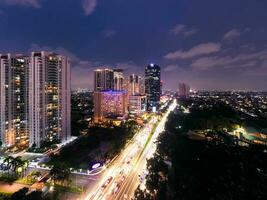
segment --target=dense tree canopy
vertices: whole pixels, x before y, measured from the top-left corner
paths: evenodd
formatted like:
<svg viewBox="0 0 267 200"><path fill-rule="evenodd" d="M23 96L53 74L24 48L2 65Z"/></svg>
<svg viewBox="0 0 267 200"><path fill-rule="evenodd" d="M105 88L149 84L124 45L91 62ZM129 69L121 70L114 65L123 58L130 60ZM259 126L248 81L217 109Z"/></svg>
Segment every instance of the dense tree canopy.
<svg viewBox="0 0 267 200"><path fill-rule="evenodd" d="M183 114L177 110L175 113L171 113L166 127L166 131L161 134L158 140L158 145L157 150L153 158L149 160L147 166L149 173L147 177L146 188L146 192L138 189L135 196L136 199L160 199L179 200L216 199L234 200L253 199L258 200L263 199L267 199L267 155L260 146L252 146L246 147L240 146L234 141L232 136L226 134L222 129L226 126L230 129L233 124L233 119L235 115L232 109L220 106L214 108L198 109L192 109L190 114ZM199 140L190 139L187 135L188 130L199 130L203 131L210 128L209 139Z"/></svg>

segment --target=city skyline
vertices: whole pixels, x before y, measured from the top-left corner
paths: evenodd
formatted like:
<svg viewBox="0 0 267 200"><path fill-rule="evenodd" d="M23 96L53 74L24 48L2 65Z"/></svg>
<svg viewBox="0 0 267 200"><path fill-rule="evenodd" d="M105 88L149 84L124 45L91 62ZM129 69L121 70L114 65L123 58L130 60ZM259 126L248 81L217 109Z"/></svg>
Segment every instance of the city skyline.
<svg viewBox="0 0 267 200"><path fill-rule="evenodd" d="M179 82L189 83L195 89L217 89L221 90L232 89L267 90L267 84L266 76L267 70L267 55L266 46L267 22L263 19L267 18L266 8L267 2L243 0L216 2L210 0L198 1L171 0L164 2L158 0L140 1L126 1L114 0L107 2L99 0L64 1L38 0L17 1L11 0L0 1L0 25L3 30L0 34L1 53L26 53L43 50L55 52L70 57L73 63L72 68L72 88L88 88L93 89L93 70L102 66L110 66L114 68L121 68L128 74L134 73L143 75L143 67L152 62L162 67L162 79L164 83L164 89L177 89ZM20 34L16 34L18 27Z"/></svg>
<svg viewBox="0 0 267 200"><path fill-rule="evenodd" d="M0 196L0 200L160 200L200 199L215 200L261 200L267 198L267 4L266 0L128 0L0 0Z"/></svg>

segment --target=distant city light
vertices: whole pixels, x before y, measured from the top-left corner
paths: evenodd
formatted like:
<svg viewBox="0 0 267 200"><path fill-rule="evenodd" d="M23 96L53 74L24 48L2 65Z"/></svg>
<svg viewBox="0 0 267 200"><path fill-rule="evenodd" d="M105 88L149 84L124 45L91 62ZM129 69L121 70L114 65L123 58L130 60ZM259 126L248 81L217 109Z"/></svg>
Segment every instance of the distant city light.
<svg viewBox="0 0 267 200"><path fill-rule="evenodd" d="M97 163L93 165L92 168L92 169L96 169L100 167L102 165L99 163Z"/></svg>

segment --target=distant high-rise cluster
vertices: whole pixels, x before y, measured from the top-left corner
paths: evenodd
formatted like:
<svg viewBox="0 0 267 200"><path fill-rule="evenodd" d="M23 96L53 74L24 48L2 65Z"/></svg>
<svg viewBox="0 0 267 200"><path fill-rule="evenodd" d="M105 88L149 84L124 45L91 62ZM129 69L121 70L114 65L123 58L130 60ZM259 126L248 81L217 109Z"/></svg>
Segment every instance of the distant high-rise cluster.
<svg viewBox="0 0 267 200"><path fill-rule="evenodd" d="M178 91L179 97L184 98L188 98L190 94L190 86L185 83L179 83L179 93Z"/></svg>
<svg viewBox="0 0 267 200"><path fill-rule="evenodd" d="M35 145L39 147L42 141L48 140L59 139L64 142L69 139L71 135L70 118L70 60L66 57L57 54L45 52L33 52L30 56L6 54L0 54L0 80L1 84L0 91L0 115L1 113L0 124L1 140L4 146L17 146L23 148Z"/></svg>
<svg viewBox="0 0 267 200"><path fill-rule="evenodd" d="M127 92L124 88L124 78L122 69L112 69L107 68L103 69L96 69L94 72L94 122L97 123L103 122L109 119L119 117L125 117L128 111L127 108Z"/></svg>
<svg viewBox="0 0 267 200"><path fill-rule="evenodd" d="M94 72L94 122L99 123L104 122L112 118L121 118L123 119L129 115L134 117L139 116L149 109L149 111L157 110L160 104L161 86L160 67L156 65L150 65L145 68L145 77L139 76L141 75L132 74L129 76L125 76L122 69L112 69L108 68L100 69L96 69Z"/></svg>

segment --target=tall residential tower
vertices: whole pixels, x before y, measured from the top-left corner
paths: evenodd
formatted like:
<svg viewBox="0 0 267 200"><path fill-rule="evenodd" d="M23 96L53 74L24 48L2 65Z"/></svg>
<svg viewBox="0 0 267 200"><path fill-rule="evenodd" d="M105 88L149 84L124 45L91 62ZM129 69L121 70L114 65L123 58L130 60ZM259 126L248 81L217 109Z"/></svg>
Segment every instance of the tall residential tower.
<svg viewBox="0 0 267 200"><path fill-rule="evenodd" d="M21 148L27 147L29 142L28 138L29 134L28 125L28 81L28 70L29 58L25 56L21 55L16 55L8 54L2 55L0 53L0 119L0 127L1 141L3 146L7 147L16 145Z"/></svg>
<svg viewBox="0 0 267 200"><path fill-rule="evenodd" d="M68 140L71 135L71 131L70 122L71 124L70 111L71 106L70 103L70 60L66 57L52 53L44 52L33 52L30 57L29 72L29 121L30 141L30 145L40 146L42 140L47 140L60 139L62 142Z"/></svg>

